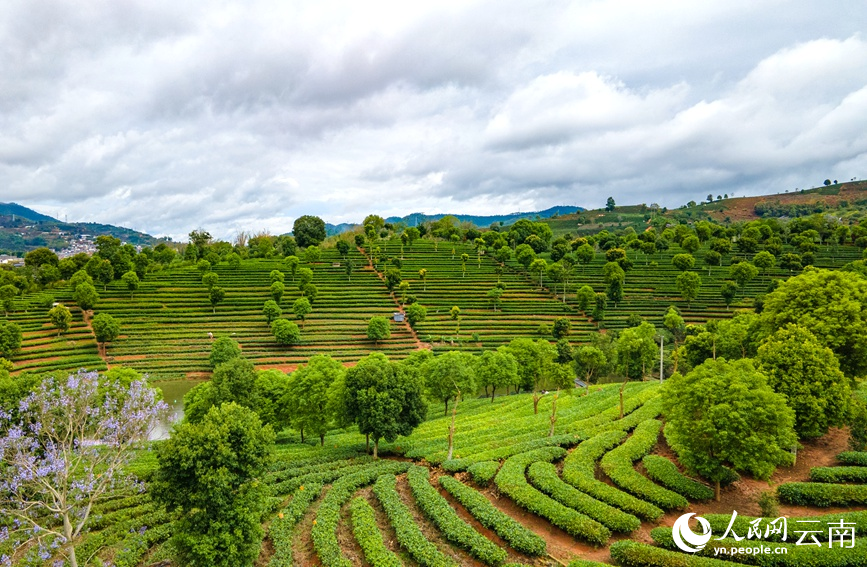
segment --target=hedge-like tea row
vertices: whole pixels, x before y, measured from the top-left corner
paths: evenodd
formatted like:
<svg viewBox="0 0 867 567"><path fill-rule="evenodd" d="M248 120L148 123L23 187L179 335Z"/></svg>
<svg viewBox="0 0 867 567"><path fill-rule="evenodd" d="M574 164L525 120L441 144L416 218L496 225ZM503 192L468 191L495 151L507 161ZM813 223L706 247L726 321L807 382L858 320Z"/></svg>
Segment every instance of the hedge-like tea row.
<svg viewBox="0 0 867 567"><path fill-rule="evenodd" d="M545 462L537 462L530 465L528 472L528 478L533 485L559 502L599 522L614 532L625 533L630 533L640 527L640 520L636 517L597 500L579 491L562 480L557 474L556 468L553 464Z"/></svg>
<svg viewBox="0 0 867 567"><path fill-rule="evenodd" d="M792 504L823 507L836 506L862 505L867 504L867 485L852 485L796 482L781 484L776 491L781 501Z"/></svg>
<svg viewBox="0 0 867 567"><path fill-rule="evenodd" d="M345 466L333 469L310 473L300 476L290 478L282 482L275 483L270 486L271 494L277 496L289 494L306 484L316 483L327 484L346 475L365 470L371 465L365 464L349 464L349 462L345 462Z"/></svg>
<svg viewBox="0 0 867 567"><path fill-rule="evenodd" d="M448 502L429 481L429 471L426 467L412 466L408 469L407 478L411 491L424 515L439 529L448 541L467 551L470 555L491 566L500 566L508 557L507 552L486 538L461 519Z"/></svg>
<svg viewBox="0 0 867 567"><path fill-rule="evenodd" d="M848 465L867 467L867 452L861 451L846 451L848 452L843 452L837 455L837 459L842 463Z"/></svg>
<svg viewBox="0 0 867 567"><path fill-rule="evenodd" d="M579 559L573 561L569 563L567 567L610 567L609 564L588 560L583 560Z"/></svg>
<svg viewBox="0 0 867 567"><path fill-rule="evenodd" d="M594 545L603 545L610 536L610 531L600 523L560 503L532 487L526 480L525 471L530 464L539 461L551 461L562 457L567 453L560 447L550 447L512 456L505 462L495 478L495 482L498 488L523 508L546 519L556 526L576 537Z"/></svg>
<svg viewBox="0 0 867 567"><path fill-rule="evenodd" d="M867 511L859 511L855 512L842 512L816 516L788 517L786 525L787 529L786 534L786 541L796 541L800 536L797 532L806 529L820 531L814 535L820 541L827 541L829 533L829 527L832 523L839 524L841 520L847 524L851 524L858 537L867 536ZM731 520L731 514L705 514L701 516L709 522L713 533L724 534ZM747 534L751 523L758 518L752 516L738 515L731 529L740 536ZM769 534L766 540L771 541L780 541L783 534ZM773 517L765 520L758 525L763 528ZM801 524L800 521L820 522L811 524ZM810 527L804 529L805 525Z"/></svg>
<svg viewBox="0 0 867 567"><path fill-rule="evenodd" d="M732 555L727 553L723 556L739 563L764 567L850 567L867 564L867 540L856 538L854 547L850 548L841 547L838 540L834 547L810 545L796 545L797 539L790 543L770 542L758 540L737 540L730 538L719 540L714 537L697 555L708 557L715 557L715 549L744 548L745 552ZM659 546L672 550L678 550L672 538L672 528L659 527L651 530L651 537ZM786 553L760 553L754 551L765 547L784 548ZM801 527L802 531L816 529L811 526ZM811 541L808 536L805 542Z"/></svg>
<svg viewBox="0 0 867 567"><path fill-rule="evenodd" d="M665 457L654 455L648 455L641 459L649 478L688 498L695 500L711 500L714 496L714 490L707 486L680 473L675 464Z"/></svg>
<svg viewBox="0 0 867 567"><path fill-rule="evenodd" d="M628 540L624 540L613 543L610 548L611 556L620 565L624 567L732 567L740 564L727 561L675 552Z"/></svg>
<svg viewBox="0 0 867 567"><path fill-rule="evenodd" d="M484 526L493 531L502 538L513 548L522 553L533 556L540 556L546 554L546 544L545 540L526 528L521 524L495 507L485 496L472 488L449 476L440 476L439 483L468 510L470 514Z"/></svg>
<svg viewBox="0 0 867 567"><path fill-rule="evenodd" d="M486 460L507 459L514 455L525 453L537 449L549 447L571 447L581 442L581 438L573 434L567 434L550 437L543 437L509 446L500 447L492 450L483 452L468 458L455 459L442 462L441 467L448 472L458 472L466 470L473 464Z"/></svg>
<svg viewBox="0 0 867 567"><path fill-rule="evenodd" d="M399 558L385 546L382 536L377 525L374 510L364 498L359 497L352 500L350 509L353 533L363 552L366 560L372 567L402 567L403 564Z"/></svg>
<svg viewBox="0 0 867 567"><path fill-rule="evenodd" d="M685 509L688 505L688 501L681 495L657 485L636 471L633 467L633 462L644 456L655 446L662 424L659 420L650 420L640 423L630 438L620 446L605 454L600 462L603 470L617 485L643 499L665 509Z"/></svg>
<svg viewBox="0 0 867 567"><path fill-rule="evenodd" d="M396 488L396 478L392 475L383 475L378 478L373 489L374 494L382 505L396 534L397 540L403 549L408 551L412 558L423 567L457 567L457 564L445 555L432 543L427 540L416 523L411 511L401 500Z"/></svg>
<svg viewBox="0 0 867 567"><path fill-rule="evenodd" d="M467 471L475 482L483 486L487 486L493 479L499 469L500 465L499 461L483 461L474 464L468 467Z"/></svg>
<svg viewBox="0 0 867 567"><path fill-rule="evenodd" d="M380 475L394 475L405 471L409 466L405 463L391 461L372 466L368 466L363 470L337 479L326 494L316 513L316 521L313 525L311 532L313 543L318 556L324 567L351 567L351 562L342 555L336 533L341 506L349 500L354 492L360 488L371 483Z"/></svg>
<svg viewBox="0 0 867 567"><path fill-rule="evenodd" d="M615 430L601 433L584 442L571 452L564 461L562 476L563 480L583 492L601 501L644 519L651 521L655 521L664 515L664 511L658 507L635 497L605 483L595 479L595 464L598 459L612 448L618 445L627 434L623 431Z"/></svg>
<svg viewBox="0 0 867 567"><path fill-rule="evenodd" d="M268 564L269 567L292 567L292 540L294 536L294 528L312 504L319 496L323 488L322 484L309 484L298 488L294 494L290 502L277 518L272 521L268 532L274 548L274 553Z"/></svg>
<svg viewBox="0 0 867 567"><path fill-rule="evenodd" d="M840 466L836 467L813 467L810 471L810 480L814 482L825 483L832 483L851 482L862 483L867 482L867 467L857 466Z"/></svg>

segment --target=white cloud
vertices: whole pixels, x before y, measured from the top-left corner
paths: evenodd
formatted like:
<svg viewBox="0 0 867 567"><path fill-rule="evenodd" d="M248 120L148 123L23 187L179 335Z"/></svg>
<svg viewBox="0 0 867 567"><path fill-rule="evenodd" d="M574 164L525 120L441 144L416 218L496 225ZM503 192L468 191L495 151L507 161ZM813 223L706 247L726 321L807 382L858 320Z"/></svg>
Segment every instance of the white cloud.
<svg viewBox="0 0 867 567"><path fill-rule="evenodd" d="M48 0L20 0L0 6L0 199L66 213L73 219L114 223L181 238L199 225L227 239L240 229L284 232L300 214L320 214L330 222L357 221L368 213L405 214L413 211L487 213L565 204L601 205L609 194L620 202L653 201L672 206L711 192L741 194L811 185L829 176L844 179L867 175L867 45L858 33L857 1L820 6L788 1L707 3L624 0L564 2L305 2L279 3L108 1L80 5Z"/></svg>

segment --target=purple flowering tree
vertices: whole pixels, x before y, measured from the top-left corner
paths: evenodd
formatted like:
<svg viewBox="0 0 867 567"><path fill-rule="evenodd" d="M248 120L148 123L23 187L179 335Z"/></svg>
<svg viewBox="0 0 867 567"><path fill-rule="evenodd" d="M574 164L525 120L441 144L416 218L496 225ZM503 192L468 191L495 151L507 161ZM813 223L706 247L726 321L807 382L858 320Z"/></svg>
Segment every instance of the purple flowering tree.
<svg viewBox="0 0 867 567"><path fill-rule="evenodd" d="M0 519L0 545L13 551L24 546L36 549L44 559L60 554L73 567L78 567L75 548L78 538L87 527L93 506L102 498L136 488L136 480L122 471L136 449L147 438L165 404L144 380L133 381L127 388L118 382L108 383L95 372L80 371L63 380L48 378L20 403L14 416L0 410ZM0 565L11 565L11 556L0 556Z"/></svg>

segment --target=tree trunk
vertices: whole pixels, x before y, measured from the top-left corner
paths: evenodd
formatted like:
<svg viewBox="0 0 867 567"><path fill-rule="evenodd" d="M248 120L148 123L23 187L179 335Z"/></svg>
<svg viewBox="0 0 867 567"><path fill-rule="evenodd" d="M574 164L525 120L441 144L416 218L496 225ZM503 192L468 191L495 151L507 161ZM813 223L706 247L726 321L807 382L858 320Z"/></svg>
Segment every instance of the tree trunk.
<svg viewBox="0 0 867 567"><path fill-rule="evenodd" d="M552 404L552 412L550 418L550 427L548 437L553 437L554 433L555 425L557 419L556 415L557 407L557 402L559 395L559 388L555 394Z"/></svg>
<svg viewBox="0 0 867 567"><path fill-rule="evenodd" d="M449 398L445 399L445 404L444 402L445 408L444 413L444 417L446 417L448 416Z"/></svg>
<svg viewBox="0 0 867 567"><path fill-rule="evenodd" d="M720 486L720 482L718 479L715 483L715 489L714 487L715 493L715 498L716 502L720 502L720 493L721 491Z"/></svg>
<svg viewBox="0 0 867 567"><path fill-rule="evenodd" d="M491 402L493 405L496 390L496 386L493 386L493 388L491 394ZM508 393L508 385L507 387L507 395Z"/></svg>
<svg viewBox="0 0 867 567"><path fill-rule="evenodd" d="M370 452L370 437L369 433L367 434L366 435L366 448L365 450L368 455Z"/></svg>
<svg viewBox="0 0 867 567"><path fill-rule="evenodd" d="M300 429L301 442L304 443L304 430L303 425Z"/></svg>
<svg viewBox="0 0 867 567"><path fill-rule="evenodd" d="M378 460L378 439L375 439L374 442L373 458L374 460Z"/></svg>
<svg viewBox="0 0 867 567"><path fill-rule="evenodd" d="M64 536L68 544L68 555L71 567L78 567L77 559L73 542L73 537L74 537L72 524L69 518L68 514L63 514L63 528Z"/></svg>
<svg viewBox="0 0 867 567"><path fill-rule="evenodd" d="M455 429L456 414L458 403L458 398L456 395L455 402L453 407L451 423L450 423L448 435L448 451L446 460L451 460L453 455L453 449Z"/></svg>
<svg viewBox="0 0 867 567"><path fill-rule="evenodd" d="M619 391L619 419L623 419L624 415L624 398L623 393L625 386L628 381L628 377L623 383Z"/></svg>
<svg viewBox="0 0 867 567"><path fill-rule="evenodd" d="M538 405L541 398L538 393L534 391L533 398L533 400L534 414L538 414Z"/></svg>
<svg viewBox="0 0 867 567"><path fill-rule="evenodd" d="M324 446L324 441L325 433L320 433L320 443L323 448Z"/></svg>

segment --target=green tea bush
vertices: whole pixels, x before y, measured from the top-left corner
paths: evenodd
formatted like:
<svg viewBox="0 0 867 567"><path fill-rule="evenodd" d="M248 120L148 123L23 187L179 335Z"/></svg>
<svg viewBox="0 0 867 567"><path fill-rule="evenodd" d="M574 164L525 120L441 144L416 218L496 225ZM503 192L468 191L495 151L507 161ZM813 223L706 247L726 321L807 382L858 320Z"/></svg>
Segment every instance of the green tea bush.
<svg viewBox="0 0 867 567"><path fill-rule="evenodd" d="M829 483L853 482L860 483L867 482L867 467L855 466L839 466L837 467L813 467L810 471L810 478L812 482Z"/></svg>
<svg viewBox="0 0 867 567"><path fill-rule="evenodd" d="M595 479L595 471L596 461L612 448L617 446L627 435L624 431L614 430L601 433L584 442L571 452L564 461L562 473L563 480L583 492L601 501L644 519L651 521L655 521L664 515L664 511L658 507L635 497L605 483Z"/></svg>
<svg viewBox="0 0 867 567"><path fill-rule="evenodd" d="M416 523L412 513L401 500L396 488L396 478L392 475L384 475L379 477L374 485L373 493L382 505L396 534L397 540L416 562L425 567L458 567L456 563L442 553L434 544L427 540Z"/></svg>
<svg viewBox="0 0 867 567"><path fill-rule="evenodd" d="M601 464L602 469L617 485L643 499L665 509L684 509L688 506L688 502L683 496L655 484L640 474L633 468L632 463L648 453L655 446L662 424L657 420L647 420L638 425L633 434L624 444L605 454L602 459Z"/></svg>
<svg viewBox="0 0 867 567"><path fill-rule="evenodd" d="M475 482L483 486L487 486L493 479L499 469L500 465L499 461L481 461L468 466L467 471Z"/></svg>
<svg viewBox="0 0 867 567"><path fill-rule="evenodd" d="M852 485L796 482L781 484L777 490L780 500L789 504L822 507L860 505L867 504L867 486L861 485Z"/></svg>
<svg viewBox="0 0 867 567"><path fill-rule="evenodd" d="M857 451L849 451L838 454L837 457L838 461L846 465L861 466L867 467L867 452Z"/></svg>
<svg viewBox="0 0 867 567"><path fill-rule="evenodd" d="M418 466L411 466L408 471L407 478L411 491L424 515L439 529L448 541L467 551L471 555L490 566L499 566L509 557L505 551L479 533L459 517L453 508L443 496L429 483L429 472L427 468Z"/></svg>
<svg viewBox="0 0 867 567"><path fill-rule="evenodd" d="M350 507L351 519L354 536L362 550L366 561L373 567L402 567L403 564L397 555L390 551L385 545L377 525L374 510L364 498L359 497L352 500Z"/></svg>
<svg viewBox="0 0 867 567"><path fill-rule="evenodd" d="M556 468L553 464L545 462L537 462L530 465L528 472L528 478L533 485L559 502L599 522L614 532L631 533L640 527L641 521L636 517L597 500L579 491L562 480L557 474Z"/></svg>
<svg viewBox="0 0 867 567"><path fill-rule="evenodd" d="M500 490L523 508L550 521L554 525L574 536L594 545L603 545L610 536L610 531L600 523L567 507L532 487L526 480L525 471L530 464L539 461L551 461L565 455L565 450L558 447L550 447L512 456L505 462L495 478L495 483Z"/></svg>
<svg viewBox="0 0 867 567"><path fill-rule="evenodd" d="M714 496L714 490L707 486L680 473L675 464L665 457L654 455L648 455L641 459L649 478L688 498L695 500L711 500Z"/></svg>
<svg viewBox="0 0 867 567"><path fill-rule="evenodd" d="M483 495L472 488L449 476L441 476L438 481L449 493L469 511L472 516L484 526L493 531L502 538L513 548L522 553L533 556L540 556L546 553L546 541L509 516L498 509Z"/></svg>

